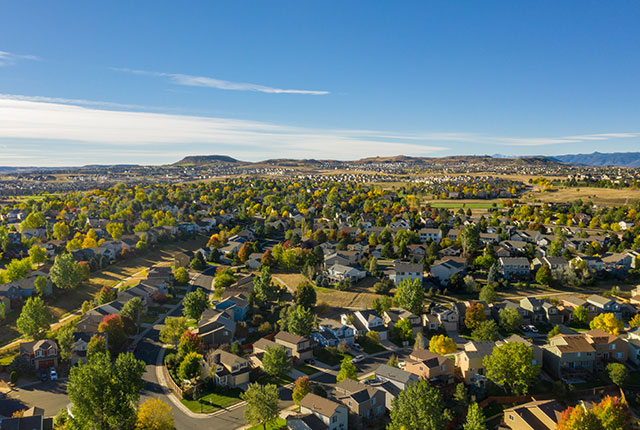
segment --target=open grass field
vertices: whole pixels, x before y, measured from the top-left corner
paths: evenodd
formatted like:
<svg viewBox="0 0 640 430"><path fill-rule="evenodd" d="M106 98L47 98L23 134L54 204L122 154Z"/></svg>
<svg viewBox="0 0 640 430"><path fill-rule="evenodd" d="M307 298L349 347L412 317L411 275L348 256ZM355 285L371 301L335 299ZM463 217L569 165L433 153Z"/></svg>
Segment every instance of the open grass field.
<svg viewBox="0 0 640 430"><path fill-rule="evenodd" d="M606 206L625 205L640 199L640 190L620 189L613 189L589 187L560 187L554 192L544 192L538 187L534 187L533 191L526 194L523 200L527 201L538 200L545 202L552 202L556 203L569 202L579 199L586 201L592 201L594 204Z"/></svg>
<svg viewBox="0 0 640 430"><path fill-rule="evenodd" d="M435 208L444 208L457 209L461 208L468 209L487 209L495 207L499 208L503 206L502 200L495 199L491 200L471 200L467 199L468 200L427 200L423 203Z"/></svg>

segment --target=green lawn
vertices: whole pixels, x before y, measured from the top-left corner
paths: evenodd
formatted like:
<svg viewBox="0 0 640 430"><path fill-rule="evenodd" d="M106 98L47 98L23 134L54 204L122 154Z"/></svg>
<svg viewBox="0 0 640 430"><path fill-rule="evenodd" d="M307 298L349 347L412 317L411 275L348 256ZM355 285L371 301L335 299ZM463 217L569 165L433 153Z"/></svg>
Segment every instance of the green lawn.
<svg viewBox="0 0 640 430"><path fill-rule="evenodd" d="M270 424L266 426L266 430L280 430L286 427L286 420L281 418L278 418L277 420ZM262 430L265 428L261 425L257 425L255 426L251 427L247 430Z"/></svg>
<svg viewBox="0 0 640 430"><path fill-rule="evenodd" d="M198 413L210 413L225 408L227 408L241 401L240 397L241 389L225 389L215 393L211 393L204 396L197 400L187 400L183 399L180 401L193 412Z"/></svg>
<svg viewBox="0 0 640 430"><path fill-rule="evenodd" d="M290 376L286 375L282 377L274 377L264 374L257 380L263 385L270 384L274 384L279 387L284 386L294 381Z"/></svg>
<svg viewBox="0 0 640 430"><path fill-rule="evenodd" d="M335 356L326 350L326 349L322 348L314 351L315 358L329 366L335 366L340 364L344 358L344 357L348 357L349 359L354 358L349 354L343 354L338 352Z"/></svg>
<svg viewBox="0 0 640 430"><path fill-rule="evenodd" d="M296 371L297 370L306 374L307 375L312 375L318 372L318 370L306 364L302 364L302 365L296 367Z"/></svg>
<svg viewBox="0 0 640 430"><path fill-rule="evenodd" d="M140 318L141 323L154 323L159 317L158 315L146 314Z"/></svg>
<svg viewBox="0 0 640 430"><path fill-rule="evenodd" d="M447 202L441 202L427 203L427 205L433 208L459 208L482 209L488 209L494 207L499 207L503 207L502 203L498 203L494 206L494 203L483 202L471 203L464 203L452 201L451 203Z"/></svg>

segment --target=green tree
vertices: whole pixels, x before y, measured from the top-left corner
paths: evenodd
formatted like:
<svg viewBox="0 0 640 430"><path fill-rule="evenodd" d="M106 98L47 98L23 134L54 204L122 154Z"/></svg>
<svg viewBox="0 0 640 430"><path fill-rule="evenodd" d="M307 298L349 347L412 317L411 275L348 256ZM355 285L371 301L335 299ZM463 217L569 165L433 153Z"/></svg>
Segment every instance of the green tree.
<svg viewBox="0 0 640 430"><path fill-rule="evenodd" d="M462 407L467 407L469 402L469 398L468 391L464 383L465 382L461 382L456 385L456 388L453 397L455 401L459 403Z"/></svg>
<svg viewBox="0 0 640 430"><path fill-rule="evenodd" d="M247 403L245 409L245 421L248 426L261 426L266 430L268 425L272 424L277 420L279 413L279 396L277 386L272 384L262 385L257 383L250 384L246 391L240 395L241 399Z"/></svg>
<svg viewBox="0 0 640 430"><path fill-rule="evenodd" d="M625 365L618 363L609 363L606 367L607 372L609 377L614 384L621 387L625 384L628 378L629 374L628 370Z"/></svg>
<svg viewBox="0 0 640 430"><path fill-rule="evenodd" d="M202 359L202 355L195 352L190 352L185 356L178 369L178 375L181 380L189 380L196 377L200 374L200 367Z"/></svg>
<svg viewBox="0 0 640 430"><path fill-rule="evenodd" d="M259 301L264 302L268 302L274 300L276 296L276 290L272 284L272 280L270 267L263 265L261 269L260 275L254 278L254 290L255 296Z"/></svg>
<svg viewBox="0 0 640 430"><path fill-rule="evenodd" d="M34 245L28 250L30 260L32 264L37 265L44 263L47 259L46 251L41 247L38 245Z"/></svg>
<svg viewBox="0 0 640 430"><path fill-rule="evenodd" d="M187 285L189 282L189 274L186 268L182 267L178 267L174 272L174 276L175 284L178 285Z"/></svg>
<svg viewBox="0 0 640 430"><path fill-rule="evenodd" d="M476 341L494 341L499 339L499 332L498 325L492 320L487 321L483 321L473 330L471 334L472 338Z"/></svg>
<svg viewBox="0 0 640 430"><path fill-rule="evenodd" d="M298 284L296 294L296 303L304 307L309 308L313 307L316 303L317 297L316 292L311 283L306 280Z"/></svg>
<svg viewBox="0 0 640 430"><path fill-rule="evenodd" d="M460 236L460 241L465 255L472 255L478 249L479 243L479 230L477 225L473 224L469 224L461 231Z"/></svg>
<svg viewBox="0 0 640 430"><path fill-rule="evenodd" d="M119 315L125 316L129 318L133 321L139 326L141 317L144 312L144 305L142 301L139 297L133 297L127 301L121 310Z"/></svg>
<svg viewBox="0 0 640 430"><path fill-rule="evenodd" d="M288 356L286 349L281 346L276 346L274 347L267 347L263 357L263 368L264 372L273 377L283 377L288 373L291 368L291 360Z"/></svg>
<svg viewBox="0 0 640 430"><path fill-rule="evenodd" d="M44 296L47 290L48 282L47 278L43 276L37 276L34 282L34 285L36 289L37 294L40 296Z"/></svg>
<svg viewBox="0 0 640 430"><path fill-rule="evenodd" d="M50 279L58 288L67 290L76 288L82 280L82 272L79 266L76 262L71 254L67 253L63 253L55 257L54 263L50 270Z"/></svg>
<svg viewBox="0 0 640 430"><path fill-rule="evenodd" d="M63 221L61 221L54 224L53 229L53 235L54 239L59 240L63 240L67 238L69 236L70 232L69 226Z"/></svg>
<svg viewBox="0 0 640 430"><path fill-rule="evenodd" d="M414 349L426 349L426 345L424 337L422 333L420 332L419 331L416 335L414 345Z"/></svg>
<svg viewBox="0 0 640 430"><path fill-rule="evenodd" d="M392 306L392 298L387 296L383 296L385 297L375 297L372 302L372 306L373 308L378 314L382 316L383 315L385 311L389 310Z"/></svg>
<svg viewBox="0 0 640 430"><path fill-rule="evenodd" d="M5 302L0 302L0 322L4 321L4 320L6 317L6 307L4 303Z"/></svg>
<svg viewBox="0 0 640 430"><path fill-rule="evenodd" d="M407 341L413 338L413 334L411 322L408 318L402 318L392 327L392 336L399 341Z"/></svg>
<svg viewBox="0 0 640 430"><path fill-rule="evenodd" d="M124 232L124 225L121 223L109 223L106 227L107 232L111 235L114 240L120 240Z"/></svg>
<svg viewBox="0 0 640 430"><path fill-rule="evenodd" d="M65 361L69 361L71 358L74 342L74 330L75 328L73 324L67 324L59 329L56 335L58 346L58 352L61 360Z"/></svg>
<svg viewBox="0 0 640 430"><path fill-rule="evenodd" d="M87 349L87 359L90 360L95 355L101 353L108 354L107 346L105 337L101 335L95 334L91 338L88 344Z"/></svg>
<svg viewBox="0 0 640 430"><path fill-rule="evenodd" d="M20 225L20 232L22 232L26 229L34 229L39 228L45 226L46 220L43 213L39 212L33 212L28 214L24 221Z"/></svg>
<svg viewBox="0 0 640 430"><path fill-rule="evenodd" d="M484 414L476 402L469 405L465 423L463 426L463 430L486 430L485 419Z"/></svg>
<svg viewBox="0 0 640 430"><path fill-rule="evenodd" d="M422 312L424 296L424 291L419 279L414 280L404 279L397 287L393 302L397 306L407 310L419 316Z"/></svg>
<svg viewBox="0 0 640 430"><path fill-rule="evenodd" d="M588 322L588 312L586 308L582 306L577 306L574 310L572 314L572 318L575 323L580 326L586 326Z"/></svg>
<svg viewBox="0 0 640 430"><path fill-rule="evenodd" d="M557 325L556 325L549 331L547 335L547 339L549 340L555 336L561 333L561 330L559 326Z"/></svg>
<svg viewBox="0 0 640 430"><path fill-rule="evenodd" d="M209 305L208 299L204 291L199 288L187 294L184 299L183 304L184 309L183 310L184 315L188 318L195 319L197 322L206 308L207 309Z"/></svg>
<svg viewBox="0 0 640 430"><path fill-rule="evenodd" d="M357 370L355 366L351 361L350 357L346 356L342 359L340 370L336 378L336 380L338 383L347 378L357 381Z"/></svg>
<svg viewBox="0 0 640 430"><path fill-rule="evenodd" d="M444 403L438 389L430 385L428 381L420 380L409 385L405 390L401 391L397 397L392 400L392 406L390 414L391 422L387 427L388 430L443 430L448 421L448 415L445 411L444 407Z"/></svg>
<svg viewBox="0 0 640 430"><path fill-rule="evenodd" d="M105 353L95 353L87 363L71 368L67 388L67 393L73 405L72 412L74 423L80 428L91 428L98 430L132 429L135 425L137 416L136 412L141 390L144 384L142 377L146 367L144 362L138 360L130 353L120 354L113 363Z"/></svg>
<svg viewBox="0 0 640 430"><path fill-rule="evenodd" d="M498 300L498 296L494 284L486 284L481 290L479 294L479 300L485 302L489 304L496 302Z"/></svg>
<svg viewBox="0 0 640 430"><path fill-rule="evenodd" d="M505 308L500 311L499 316L500 324L503 328L505 330L509 332L514 332L522 323L522 317L516 309L512 308Z"/></svg>
<svg viewBox="0 0 640 430"><path fill-rule="evenodd" d="M50 326L53 321L53 316L40 297L30 297L25 303L22 309L21 313L16 322L17 328L24 336L35 339L40 339L44 337Z"/></svg>
<svg viewBox="0 0 640 430"><path fill-rule="evenodd" d="M292 396L294 403L298 406L300 402L310 391L310 382L308 376L304 376L297 379L293 391Z"/></svg>
<svg viewBox="0 0 640 430"><path fill-rule="evenodd" d="M482 360L487 372L487 377L500 386L504 387L505 391L509 392L515 395L522 395L527 394L530 387L537 378L540 371L539 366L532 364L533 358L533 353L530 347L522 343L514 342L510 342L499 346L494 347L492 354L487 356Z"/></svg>
<svg viewBox="0 0 640 430"><path fill-rule="evenodd" d="M179 342L182 335L189 327L187 318L183 317L167 317L165 320L165 324L160 331L160 339L163 343L175 345Z"/></svg>
<svg viewBox="0 0 640 430"><path fill-rule="evenodd" d="M191 269L195 270L196 271L200 271L204 270L207 266L207 265L205 261L201 252L196 252L190 264Z"/></svg>
<svg viewBox="0 0 640 430"><path fill-rule="evenodd" d="M302 336L309 337L317 324L316 316L311 313L310 309L309 309L299 305L289 311L287 321L287 328L289 332Z"/></svg>
<svg viewBox="0 0 640 430"><path fill-rule="evenodd" d="M553 280L552 275L550 268L546 265L544 265L540 267L536 273L536 281L539 284L549 286L552 281Z"/></svg>

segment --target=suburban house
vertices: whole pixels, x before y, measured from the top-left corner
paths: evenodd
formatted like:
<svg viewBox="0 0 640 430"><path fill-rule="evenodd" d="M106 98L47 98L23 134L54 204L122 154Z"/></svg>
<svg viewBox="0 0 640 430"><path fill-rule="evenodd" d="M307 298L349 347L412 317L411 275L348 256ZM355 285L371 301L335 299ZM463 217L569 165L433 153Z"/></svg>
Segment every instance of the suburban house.
<svg viewBox="0 0 640 430"><path fill-rule="evenodd" d="M226 310L232 312L236 322L245 320L249 309L249 303L248 299L245 294L236 294L236 295L228 297L215 305L215 309L222 310Z"/></svg>
<svg viewBox="0 0 640 430"><path fill-rule="evenodd" d="M385 382L389 382L396 386L403 391L409 384L419 380L418 376L408 371L384 364L381 364L375 372L376 379Z"/></svg>
<svg viewBox="0 0 640 430"><path fill-rule="evenodd" d="M4 418L0 417L0 430L53 430L54 426L54 417L45 418L43 409L35 407L30 408L25 410L20 417L10 417Z"/></svg>
<svg viewBox="0 0 640 430"><path fill-rule="evenodd" d="M435 261L433 265L431 266L430 271L431 276L435 277L439 281L441 285L446 285L452 276L457 273L463 273L466 269L466 263L462 261L459 261L459 257L451 257L446 259Z"/></svg>
<svg viewBox="0 0 640 430"><path fill-rule="evenodd" d="M486 356L491 355L496 344L492 341L470 341L464 345L464 349L455 355L455 365L461 376L467 385L476 384L484 384L486 381L486 371L484 367L483 360Z"/></svg>
<svg viewBox="0 0 640 430"><path fill-rule="evenodd" d="M561 268L568 267L569 265L568 261L563 257L546 256L541 259L542 263L549 267L552 270L560 269Z"/></svg>
<svg viewBox="0 0 640 430"><path fill-rule="evenodd" d="M437 228L423 228L417 231L421 242L426 243L431 240L432 241L439 244L442 239L442 231Z"/></svg>
<svg viewBox="0 0 640 430"><path fill-rule="evenodd" d="M334 264L328 268L327 273L329 278L333 281L339 282L345 280L349 280L354 283L366 277L366 271L361 270L354 267L344 265L340 264Z"/></svg>
<svg viewBox="0 0 640 430"><path fill-rule="evenodd" d="M530 277L530 269L529 260L524 257L500 257L498 260L499 270L505 279L525 279Z"/></svg>
<svg viewBox="0 0 640 430"><path fill-rule="evenodd" d="M640 327L634 327L627 331L625 341L627 342L628 354L628 360L637 366L640 366Z"/></svg>
<svg viewBox="0 0 640 430"><path fill-rule="evenodd" d="M423 277L423 265L416 263L408 263L397 261L394 264L394 269L390 274L390 278L397 287L401 282L406 280L410 281L414 281L416 280L422 283Z"/></svg>
<svg viewBox="0 0 640 430"><path fill-rule="evenodd" d="M596 308L598 313L613 313L616 318L622 319L622 309L621 304L614 300L614 299L601 296L595 294L590 296L585 300Z"/></svg>
<svg viewBox="0 0 640 430"><path fill-rule="evenodd" d="M596 358L596 351L593 345L587 341L586 337L580 334L574 335L566 335L560 334L549 339L549 345L542 345L543 353L543 366L552 376L559 379L574 380L581 380L593 372Z"/></svg>
<svg viewBox="0 0 640 430"><path fill-rule="evenodd" d="M394 327L396 323L403 319L407 319L410 321L414 335L415 335L419 332L422 332L422 321L420 316L414 314L404 309L389 309L383 313L383 321L386 326L390 329Z"/></svg>
<svg viewBox="0 0 640 430"><path fill-rule="evenodd" d="M573 312L576 308L581 306L587 310L588 320L592 320L598 313L598 307L577 296L569 296L571 297L566 297L562 300L562 304L566 310Z"/></svg>
<svg viewBox="0 0 640 430"><path fill-rule="evenodd" d="M501 429L505 428L511 430L556 430L560 415L565 409L557 400L543 400L541 401L534 401L523 404L504 410L504 417L500 427Z"/></svg>
<svg viewBox="0 0 640 430"><path fill-rule="evenodd" d="M49 339L45 339L41 340L36 340L28 342L24 342L20 344L20 356L29 361L32 367L36 370L49 368L58 366L58 347L56 341Z"/></svg>
<svg viewBox="0 0 640 430"><path fill-rule="evenodd" d="M625 363L628 357L628 343L618 336L612 335L599 329L595 329L582 333L586 339L596 350L596 360L600 362L604 365L608 362L615 361Z"/></svg>
<svg viewBox="0 0 640 430"><path fill-rule="evenodd" d="M297 430L314 430L318 429L337 430L348 430L348 410L345 406L315 394L309 392L300 402L300 413L287 416L287 428Z"/></svg>
<svg viewBox="0 0 640 430"><path fill-rule="evenodd" d="M280 345L291 351L291 354L295 360L304 361L313 358L313 346L311 341L305 337L284 331L280 331L274 338L276 344Z"/></svg>
<svg viewBox="0 0 640 430"><path fill-rule="evenodd" d="M352 413L362 419L374 419L382 415L386 412L385 399L385 394L383 391L348 378L346 378L337 384L334 391L334 395L338 401L347 406Z"/></svg>
<svg viewBox="0 0 640 430"><path fill-rule="evenodd" d="M457 311L443 305L439 304L434 306L430 309L430 313L438 318L439 321L446 331L457 331L459 327L460 321L460 315Z"/></svg>
<svg viewBox="0 0 640 430"><path fill-rule="evenodd" d="M262 368L262 362L264 355L268 348L284 348L288 356L291 360L293 357L291 348L289 348L265 337L264 337L257 340L253 345L253 352L248 358L251 364L255 368Z"/></svg>
<svg viewBox="0 0 640 430"><path fill-rule="evenodd" d="M553 325L556 325L562 322L563 317L556 306L545 300L539 299L532 297L522 298L520 302L520 307L527 311L530 322L534 324L546 322Z"/></svg>
<svg viewBox="0 0 640 430"><path fill-rule="evenodd" d="M455 369L454 362L446 357L424 349L414 349L411 353L405 365L404 370L413 374L422 379L428 380L432 382L438 382L445 385L453 382Z"/></svg>
<svg viewBox="0 0 640 430"><path fill-rule="evenodd" d="M209 308L204 311L198 324L198 328L197 332L205 346L227 344L231 344L235 334L236 324L233 313L231 311Z"/></svg>
<svg viewBox="0 0 640 430"><path fill-rule="evenodd" d="M384 323L383 319L373 310L363 310L359 311L356 311L351 314L342 314L341 319L342 324L348 325L352 326L356 335L366 335L367 332L373 331L378 332L381 340L386 340L388 336L388 330ZM349 319L349 315L353 316Z"/></svg>
<svg viewBox="0 0 640 430"><path fill-rule="evenodd" d="M206 376L212 375L217 385L232 387L242 386L248 384L251 368L248 360L226 351L217 349L208 353L204 366Z"/></svg>
<svg viewBox="0 0 640 430"><path fill-rule="evenodd" d="M320 321L318 331L312 332L312 338L320 345L324 347L329 346L336 346L343 341L349 345L353 344L354 340L354 328L351 327L345 324L340 323L334 320L325 319L325 320Z"/></svg>
<svg viewBox="0 0 640 430"><path fill-rule="evenodd" d="M533 354L532 363L530 364L542 366L543 360L543 352L540 346L536 345L520 336L516 334L514 334L506 338L501 341L497 341L496 344L498 347L504 343L521 343L525 345L531 349Z"/></svg>

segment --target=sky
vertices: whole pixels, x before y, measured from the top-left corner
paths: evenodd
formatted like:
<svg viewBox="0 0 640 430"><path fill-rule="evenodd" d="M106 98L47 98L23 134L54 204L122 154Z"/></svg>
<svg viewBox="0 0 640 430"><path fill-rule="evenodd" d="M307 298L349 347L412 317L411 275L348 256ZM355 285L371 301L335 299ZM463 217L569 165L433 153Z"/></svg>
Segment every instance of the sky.
<svg viewBox="0 0 640 430"><path fill-rule="evenodd" d="M172 163L187 155L222 154L249 161L279 158L354 159L390 155L439 156L466 154L551 155L574 153L640 151L640 1L625 1L449 1L228 1L64 1L4 1L0 13L0 166L68 166L100 163L155 164Z"/></svg>

